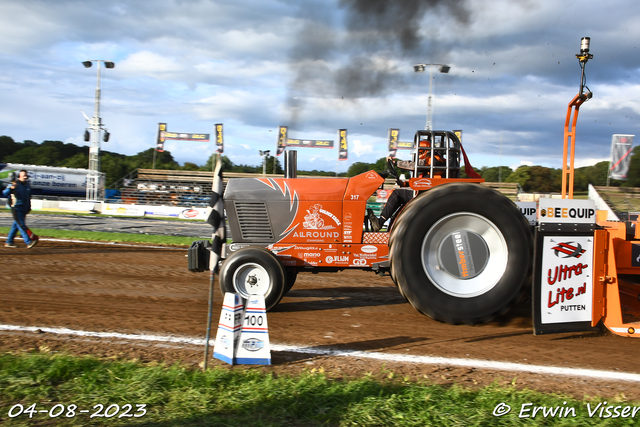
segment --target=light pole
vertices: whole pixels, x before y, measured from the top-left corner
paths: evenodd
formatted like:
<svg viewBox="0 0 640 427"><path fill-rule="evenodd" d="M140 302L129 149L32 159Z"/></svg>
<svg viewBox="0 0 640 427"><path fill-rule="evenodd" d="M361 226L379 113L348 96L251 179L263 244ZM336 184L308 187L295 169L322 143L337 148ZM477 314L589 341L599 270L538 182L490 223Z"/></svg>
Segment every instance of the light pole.
<svg viewBox="0 0 640 427"><path fill-rule="evenodd" d="M266 161L269 156L270 152L270 150L266 150L266 151L259 150L259 154L264 157L263 160L263 176L266 175Z"/></svg>
<svg viewBox="0 0 640 427"><path fill-rule="evenodd" d="M100 164L99 160L100 140L100 132L104 129L104 141L107 142L109 138L109 132L103 127L100 116L100 81L101 63L104 63L106 68L115 68L115 62L100 60L88 60L82 62L85 68L90 68L93 62L97 62L97 82L95 96L94 114L92 118L85 117L89 125L88 129L91 129L91 144L89 152L89 172L87 177L86 200L90 200L97 201L100 196ZM85 141L88 141L87 132L85 132Z"/></svg>
<svg viewBox="0 0 640 427"><path fill-rule="evenodd" d="M415 64L414 67L414 71L418 73L423 73L426 69L426 67L429 67L430 76L429 79L429 88L428 105L428 109L425 130L432 130L432 101L433 79L434 81L433 73L434 67L438 67L440 73L448 73L451 67L449 65L441 64Z"/></svg>

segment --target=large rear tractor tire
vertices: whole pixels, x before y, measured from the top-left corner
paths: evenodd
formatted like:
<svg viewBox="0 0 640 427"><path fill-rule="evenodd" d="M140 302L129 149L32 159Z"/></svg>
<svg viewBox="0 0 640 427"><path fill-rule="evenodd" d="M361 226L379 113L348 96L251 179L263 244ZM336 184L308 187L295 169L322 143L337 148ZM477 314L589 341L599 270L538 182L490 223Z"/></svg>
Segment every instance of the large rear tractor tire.
<svg viewBox="0 0 640 427"><path fill-rule="evenodd" d="M264 295L266 310L272 309L282 299L285 285L285 271L280 261L272 252L260 247L247 247L232 253L224 262L219 272L219 285L222 293L228 292L237 293L244 299L248 299L250 295Z"/></svg>
<svg viewBox="0 0 640 427"><path fill-rule="evenodd" d="M520 297L525 285L531 280L533 241L527 222L514 204L500 193L477 184L444 184L419 196L408 204L397 220L390 238L390 256L391 274L403 295L417 310L437 320L452 324L476 324L490 321L494 317L505 313Z"/></svg>

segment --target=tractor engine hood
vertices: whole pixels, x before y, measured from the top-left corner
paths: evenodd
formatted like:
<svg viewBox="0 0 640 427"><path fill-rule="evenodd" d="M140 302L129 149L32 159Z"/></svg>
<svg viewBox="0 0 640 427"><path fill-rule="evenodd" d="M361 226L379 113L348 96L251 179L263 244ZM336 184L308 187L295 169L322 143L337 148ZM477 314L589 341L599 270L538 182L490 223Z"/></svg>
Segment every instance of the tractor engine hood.
<svg viewBox="0 0 640 427"><path fill-rule="evenodd" d="M349 178L297 178L293 179L273 178L243 178L241 179L232 179L228 182L224 197L227 216L234 243L262 243L266 244L278 242L293 232L296 228L311 224L305 218L312 214L313 225L322 230L321 236L323 240L334 242L338 240L342 233L341 226L342 202ZM328 224L320 226L324 220Z"/></svg>

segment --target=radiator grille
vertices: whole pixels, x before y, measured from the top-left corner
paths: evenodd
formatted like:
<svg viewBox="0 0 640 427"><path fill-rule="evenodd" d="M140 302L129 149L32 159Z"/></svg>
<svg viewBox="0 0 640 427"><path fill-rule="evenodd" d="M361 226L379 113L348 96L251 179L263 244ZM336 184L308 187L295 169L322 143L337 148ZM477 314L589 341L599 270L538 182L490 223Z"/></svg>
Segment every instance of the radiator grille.
<svg viewBox="0 0 640 427"><path fill-rule="evenodd" d="M235 206L242 238L245 240L251 240L263 242L268 242L274 240L273 233L267 210L266 202L240 202L236 201Z"/></svg>

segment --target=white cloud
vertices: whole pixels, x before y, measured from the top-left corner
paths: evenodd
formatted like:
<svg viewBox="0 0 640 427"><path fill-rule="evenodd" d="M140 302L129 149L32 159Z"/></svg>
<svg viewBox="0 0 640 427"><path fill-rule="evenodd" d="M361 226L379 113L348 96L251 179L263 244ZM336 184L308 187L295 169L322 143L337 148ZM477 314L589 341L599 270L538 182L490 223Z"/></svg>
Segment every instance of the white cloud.
<svg viewBox="0 0 640 427"><path fill-rule="evenodd" d="M355 139L349 142L351 146L350 150L351 154L353 154L358 157L361 157L362 155L375 152L374 147L374 142L370 141L365 142L359 139Z"/></svg>
<svg viewBox="0 0 640 427"><path fill-rule="evenodd" d="M132 54L117 64L119 71L122 71L128 78L140 76L151 77L162 80L168 78L174 79L179 78L188 71L184 64L179 64L174 58L147 51L140 51Z"/></svg>

